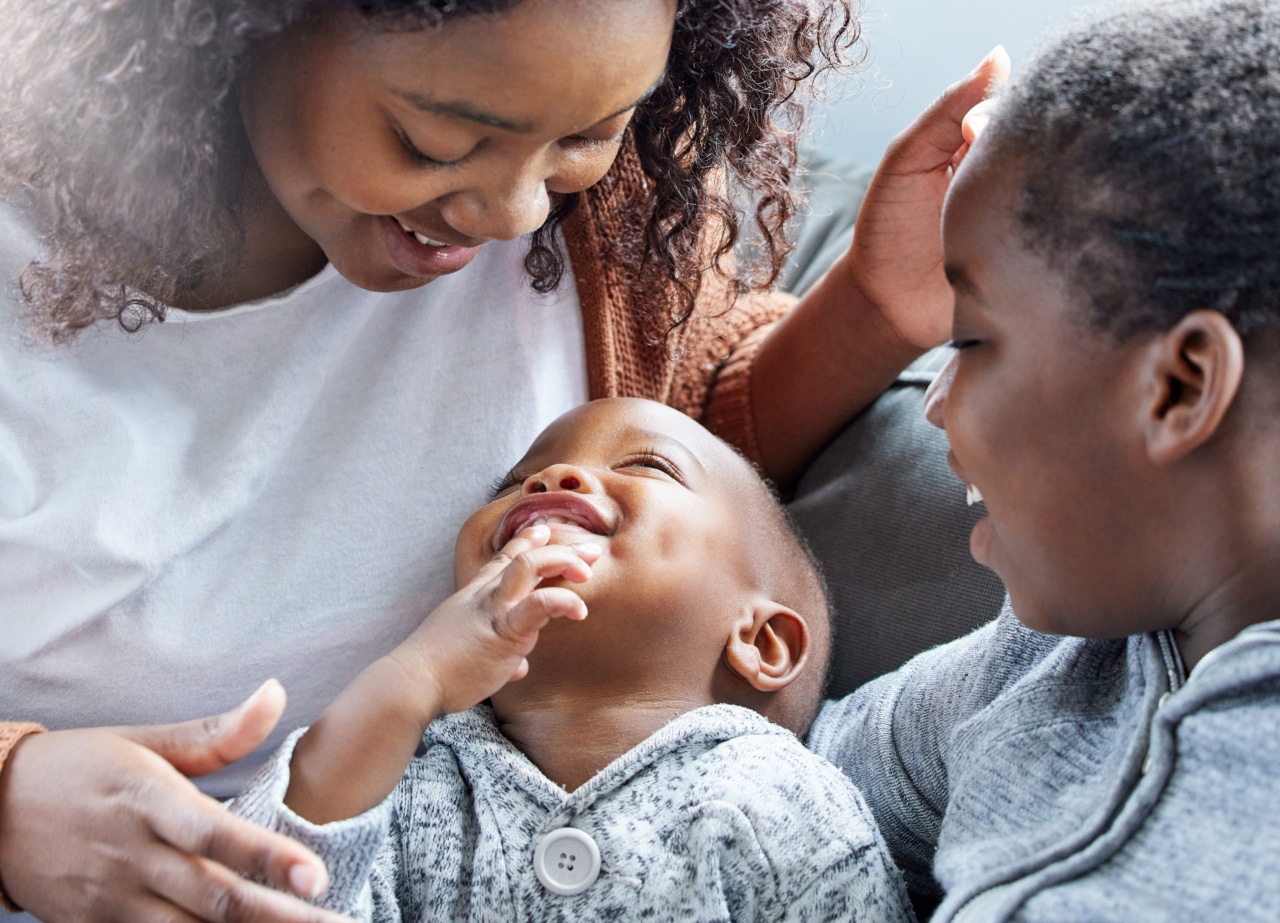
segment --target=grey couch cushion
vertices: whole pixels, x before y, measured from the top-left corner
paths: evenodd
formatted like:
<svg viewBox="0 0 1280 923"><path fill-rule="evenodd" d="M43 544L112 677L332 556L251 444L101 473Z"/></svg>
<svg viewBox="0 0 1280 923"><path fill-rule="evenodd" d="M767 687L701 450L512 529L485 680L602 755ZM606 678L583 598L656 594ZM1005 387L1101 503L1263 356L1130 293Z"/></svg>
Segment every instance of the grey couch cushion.
<svg viewBox="0 0 1280 923"><path fill-rule="evenodd" d="M946 465L946 436L923 418L923 395L928 384L947 358L944 348L923 356L880 398L843 431L805 473L789 508L823 565L835 613L835 633L828 693L841 696L868 680L896 668L919 651L958 636L995 617L1003 600L1003 587L993 573L975 563L968 553L968 535L980 514L965 506L963 486ZM810 211L798 230L798 246L783 282L799 294L813 284L850 242L858 205L871 175L869 169L820 160L806 179L810 187Z"/></svg>
<svg viewBox="0 0 1280 923"><path fill-rule="evenodd" d="M789 509L824 567L836 619L828 691L833 697L845 694L870 679L896 668L917 652L961 635L997 616L1005 591L995 574L971 560L967 537L981 513L965 505L963 486L946 464L946 436L923 418L923 395L933 371L946 357L935 350L850 424L806 471Z"/></svg>

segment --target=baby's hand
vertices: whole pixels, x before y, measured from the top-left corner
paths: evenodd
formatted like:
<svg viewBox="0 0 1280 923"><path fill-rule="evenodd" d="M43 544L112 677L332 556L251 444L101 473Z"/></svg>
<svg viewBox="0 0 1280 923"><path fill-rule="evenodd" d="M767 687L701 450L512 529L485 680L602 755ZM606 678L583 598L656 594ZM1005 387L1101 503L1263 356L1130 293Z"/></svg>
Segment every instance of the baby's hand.
<svg viewBox="0 0 1280 923"><path fill-rule="evenodd" d="M510 681L522 678L529 671L526 656L537 642L539 632L551 618L585 619L588 613L584 602L570 587L542 585L546 579L561 578L578 584L587 581L602 549L595 545L548 545L550 528L538 524L518 534L466 585L436 608L410 637L388 656L408 674L411 689L421 689L427 722L441 713L460 712L484 700Z"/></svg>

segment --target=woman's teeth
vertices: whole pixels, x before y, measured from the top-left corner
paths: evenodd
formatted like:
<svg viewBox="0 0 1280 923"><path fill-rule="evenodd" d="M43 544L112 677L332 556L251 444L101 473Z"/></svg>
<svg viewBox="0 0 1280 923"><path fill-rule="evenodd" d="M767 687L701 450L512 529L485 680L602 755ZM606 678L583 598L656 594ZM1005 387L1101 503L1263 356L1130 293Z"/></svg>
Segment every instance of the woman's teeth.
<svg viewBox="0 0 1280 923"><path fill-rule="evenodd" d="M435 240L427 237L410 229L404 222L397 220L404 231L416 239L422 245L436 247L444 247L449 245L447 243Z"/></svg>
<svg viewBox="0 0 1280 923"><path fill-rule="evenodd" d="M983 496L979 489L974 484L966 484L966 500L968 507L978 503L983 502Z"/></svg>

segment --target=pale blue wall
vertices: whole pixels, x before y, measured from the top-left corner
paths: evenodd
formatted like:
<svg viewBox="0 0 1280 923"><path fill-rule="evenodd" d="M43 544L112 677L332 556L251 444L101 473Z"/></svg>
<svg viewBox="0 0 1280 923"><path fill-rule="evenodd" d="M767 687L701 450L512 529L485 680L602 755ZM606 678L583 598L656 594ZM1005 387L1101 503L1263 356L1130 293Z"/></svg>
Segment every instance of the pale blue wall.
<svg viewBox="0 0 1280 923"><path fill-rule="evenodd" d="M995 44L1005 44L1016 68L1028 59L1045 29L1068 21L1074 11L1113 5L1114 0L863 0L864 23L871 56L857 78L837 91L844 98L833 103L828 112L817 117L815 143L833 152L862 162L875 163L893 135L906 126L946 86L970 70Z"/></svg>

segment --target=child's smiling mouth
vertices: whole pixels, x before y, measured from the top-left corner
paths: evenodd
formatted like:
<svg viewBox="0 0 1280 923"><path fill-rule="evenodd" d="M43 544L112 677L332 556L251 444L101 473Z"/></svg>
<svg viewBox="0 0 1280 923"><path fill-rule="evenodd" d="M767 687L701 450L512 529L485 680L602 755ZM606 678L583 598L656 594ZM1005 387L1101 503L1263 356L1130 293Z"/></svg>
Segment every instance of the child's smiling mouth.
<svg viewBox="0 0 1280 923"><path fill-rule="evenodd" d="M553 531L574 530L596 535L611 535L615 527L597 507L593 502L582 495L564 490L528 495L508 509L496 530L492 546L495 552L501 549L508 541L522 530L539 523L543 523L553 527Z"/></svg>

